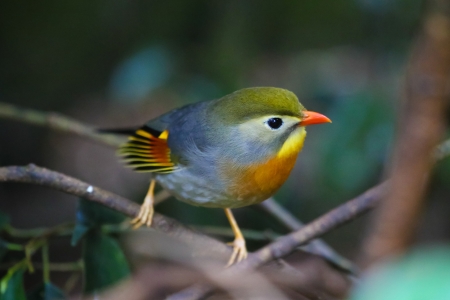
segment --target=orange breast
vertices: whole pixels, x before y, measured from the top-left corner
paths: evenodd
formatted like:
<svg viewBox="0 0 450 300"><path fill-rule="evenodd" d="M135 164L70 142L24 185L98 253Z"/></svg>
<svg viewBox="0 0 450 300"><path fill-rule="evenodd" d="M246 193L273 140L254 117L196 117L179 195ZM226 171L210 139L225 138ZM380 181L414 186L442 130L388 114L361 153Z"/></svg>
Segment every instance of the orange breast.
<svg viewBox="0 0 450 300"><path fill-rule="evenodd" d="M246 206L264 201L275 193L287 179L295 164L298 154L302 147L306 133L302 127L300 131L289 138L277 154L263 162L245 166L235 166L229 165L224 169L226 176L233 176L233 179L227 182L231 182L229 189L229 194L237 200L235 207Z"/></svg>

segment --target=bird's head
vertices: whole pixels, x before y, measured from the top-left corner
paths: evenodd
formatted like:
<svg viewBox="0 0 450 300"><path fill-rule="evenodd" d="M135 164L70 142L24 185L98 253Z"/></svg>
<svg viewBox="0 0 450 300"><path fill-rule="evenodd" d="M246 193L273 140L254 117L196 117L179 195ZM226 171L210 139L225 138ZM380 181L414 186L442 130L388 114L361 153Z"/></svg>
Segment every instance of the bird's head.
<svg viewBox="0 0 450 300"><path fill-rule="evenodd" d="M269 87L258 87L239 90L220 99L214 103L211 113L217 126L215 132L222 136L224 141L232 141L233 152L240 153L252 153L257 156L261 156L277 154L281 155L300 150L306 135L305 126L330 122L329 118L321 114L306 110L293 93L285 89Z"/></svg>

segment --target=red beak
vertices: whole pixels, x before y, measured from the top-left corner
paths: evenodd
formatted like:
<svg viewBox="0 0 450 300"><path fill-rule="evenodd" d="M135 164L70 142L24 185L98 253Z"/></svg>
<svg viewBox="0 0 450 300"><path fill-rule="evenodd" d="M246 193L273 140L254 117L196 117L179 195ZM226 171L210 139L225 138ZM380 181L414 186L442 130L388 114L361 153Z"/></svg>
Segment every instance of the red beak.
<svg viewBox="0 0 450 300"><path fill-rule="evenodd" d="M311 111L304 111L303 113L304 117L302 121L300 122L299 126L305 126L317 124L327 123L331 123L331 120L327 117L319 113L318 113Z"/></svg>

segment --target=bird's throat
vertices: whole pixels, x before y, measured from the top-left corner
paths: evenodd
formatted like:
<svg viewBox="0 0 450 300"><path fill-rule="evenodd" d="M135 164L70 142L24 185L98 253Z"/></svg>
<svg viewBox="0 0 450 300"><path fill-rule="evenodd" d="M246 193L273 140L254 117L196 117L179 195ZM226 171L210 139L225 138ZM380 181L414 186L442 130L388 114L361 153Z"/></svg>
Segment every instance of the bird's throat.
<svg viewBox="0 0 450 300"><path fill-rule="evenodd" d="M280 158L288 157L294 154L296 157L303 147L304 141L306 137L306 131L304 127L298 127L297 129L292 132L281 148L277 154L277 157Z"/></svg>
<svg viewBox="0 0 450 300"><path fill-rule="evenodd" d="M234 180L229 187L230 192L237 200L235 207L250 205L263 201L271 196L278 190L288 177L295 164L298 153L301 151L306 134L305 128L301 127L292 133L283 145L280 150L276 155L261 162L247 166L244 168L231 168L226 171L228 176L233 176Z"/></svg>

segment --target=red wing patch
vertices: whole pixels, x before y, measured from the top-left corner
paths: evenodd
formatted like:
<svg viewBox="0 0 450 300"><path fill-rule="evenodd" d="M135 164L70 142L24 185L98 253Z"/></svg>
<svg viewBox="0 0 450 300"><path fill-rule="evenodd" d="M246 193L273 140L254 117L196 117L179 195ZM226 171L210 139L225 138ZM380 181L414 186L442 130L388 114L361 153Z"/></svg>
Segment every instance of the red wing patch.
<svg viewBox="0 0 450 300"><path fill-rule="evenodd" d="M144 127L136 131L133 135L129 137L129 141L119 148L119 154L130 167L139 172L146 172L169 173L175 170L176 168L170 157L170 150L167 144L168 131L158 132L148 127L144 126Z"/></svg>

